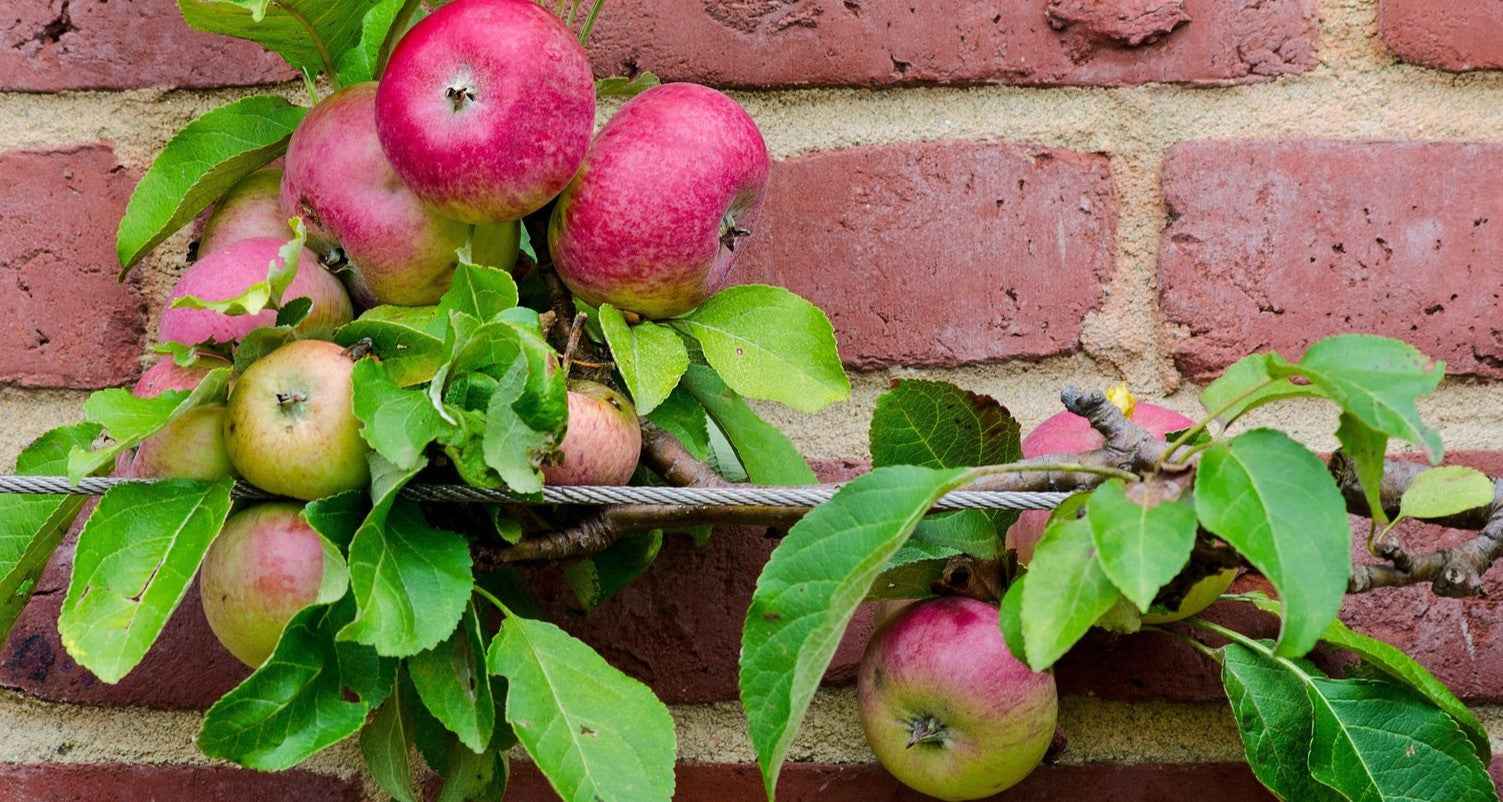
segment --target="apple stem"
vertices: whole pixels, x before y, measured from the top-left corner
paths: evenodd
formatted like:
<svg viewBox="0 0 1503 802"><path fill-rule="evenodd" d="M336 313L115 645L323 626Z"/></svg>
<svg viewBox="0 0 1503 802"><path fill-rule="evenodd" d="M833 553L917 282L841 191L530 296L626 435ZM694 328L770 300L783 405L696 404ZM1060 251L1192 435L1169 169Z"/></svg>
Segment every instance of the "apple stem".
<svg viewBox="0 0 1503 802"><path fill-rule="evenodd" d="M740 238L750 236L750 230L736 226L733 222L721 235L719 241L728 251L734 252L736 241Z"/></svg>
<svg viewBox="0 0 1503 802"><path fill-rule="evenodd" d="M911 723L911 737L906 748L911 748L918 744L941 744L948 739L947 727L931 715L925 714L920 716Z"/></svg>

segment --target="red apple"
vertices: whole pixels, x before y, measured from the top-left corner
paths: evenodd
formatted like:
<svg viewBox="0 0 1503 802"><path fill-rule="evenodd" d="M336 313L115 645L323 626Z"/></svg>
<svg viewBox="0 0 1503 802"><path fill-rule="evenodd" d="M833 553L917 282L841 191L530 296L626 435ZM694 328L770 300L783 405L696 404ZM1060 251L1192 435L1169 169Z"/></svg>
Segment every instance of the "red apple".
<svg viewBox="0 0 1503 802"><path fill-rule="evenodd" d="M283 211L280 196L281 168L263 168L252 173L233 185L216 204L205 225L199 240L198 253L204 256L241 240L256 237L274 237L285 241L292 238L293 232L288 222L290 216Z"/></svg>
<svg viewBox="0 0 1503 802"><path fill-rule="evenodd" d="M559 446L562 457L560 462L542 467L546 483L556 485L625 485L634 473L641 452L641 429L633 407L622 394L602 384L589 381L573 381L568 392L568 423L565 436Z"/></svg>
<svg viewBox="0 0 1503 802"><path fill-rule="evenodd" d="M422 19L395 46L376 97L376 122L381 144L398 175L417 195L447 217L474 223L516 220L538 209L559 193L578 169L594 127L595 93L591 64L573 32L551 12L531 0L456 0Z"/></svg>
<svg viewBox="0 0 1503 802"><path fill-rule="evenodd" d="M215 636L232 654L251 667L258 667L271 654L286 623L300 610L315 601L323 578L325 556L318 533L301 517L302 505L278 502L254 505L231 516L210 548L201 566L200 591L204 613Z"/></svg>
<svg viewBox="0 0 1503 802"><path fill-rule="evenodd" d="M227 453L223 436L225 406L216 404L194 408L140 444L130 466L131 475L142 478L190 478L207 480L236 475ZM202 354L191 367L180 367L170 359L160 360L144 372L131 392L138 397L152 397L166 391L194 390L206 374L218 367L229 367L230 362Z"/></svg>
<svg viewBox="0 0 1503 802"><path fill-rule="evenodd" d="M238 379L229 397L224 435L231 462L247 481L268 492L308 501L363 486L369 481L369 447L360 435L360 422L353 413L352 380L354 361L336 344L315 340L300 340L283 346L253 363Z"/></svg>
<svg viewBox="0 0 1503 802"><path fill-rule="evenodd" d="M755 236L771 169L765 143L753 119L734 101L714 89L679 82L655 87L633 98L607 123L593 142L579 173L560 197L549 224L549 247L560 277L579 298L593 305L608 303L653 319L689 312L722 287L736 254L746 247L748 235Z"/></svg>
<svg viewBox="0 0 1503 802"><path fill-rule="evenodd" d="M326 253L339 248L350 263L347 276L354 300L363 307L385 304L416 306L435 304L448 288L457 263L456 252L470 240L472 227L478 229L472 257L480 264L509 269L516 256L518 224L514 222L476 226L443 217L426 205L400 180L383 153L375 132L376 83L363 83L341 89L314 106L290 139L280 191L283 212L304 218L311 250Z"/></svg>
<svg viewBox="0 0 1503 802"><path fill-rule="evenodd" d="M875 632L858 668L859 709L867 740L883 766L900 781L917 791L945 800L968 800L991 796L1019 782L1041 762L1056 732L1058 697L1052 673L1034 672L1011 655L1000 632L998 608L970 598L951 597L914 602Z"/></svg>
<svg viewBox="0 0 1503 802"><path fill-rule="evenodd" d="M286 239L259 237L238 241L203 257L183 273L168 298L169 308L164 310L159 330L159 340L191 345L207 342L237 342L255 328L273 325L277 314L269 308L257 314L232 316L208 309L170 308L171 301L189 295L205 300L217 301L237 297L256 282L265 281L271 262L281 263L279 251L286 243ZM318 259L305 248L299 256L297 273L284 295L285 300L309 296L313 301L312 311L296 328L301 334L312 334L329 331L353 319L353 309L348 296L340 282L319 264Z"/></svg>

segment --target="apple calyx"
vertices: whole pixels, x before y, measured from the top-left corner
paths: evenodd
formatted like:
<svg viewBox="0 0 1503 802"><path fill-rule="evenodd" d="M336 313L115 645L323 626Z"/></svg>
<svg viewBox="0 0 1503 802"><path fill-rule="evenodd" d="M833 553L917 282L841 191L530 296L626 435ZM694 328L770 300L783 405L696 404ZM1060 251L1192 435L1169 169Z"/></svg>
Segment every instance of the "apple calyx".
<svg viewBox="0 0 1503 802"><path fill-rule="evenodd" d="M278 392L275 396L280 407L287 408L299 403L305 402L308 398L305 394L297 392Z"/></svg>
<svg viewBox="0 0 1503 802"><path fill-rule="evenodd" d="M751 231L738 225L734 213L728 212L722 217L721 226L721 231L718 242L729 251L734 252L737 239L750 236Z"/></svg>
<svg viewBox="0 0 1503 802"><path fill-rule="evenodd" d="M459 86L450 86L445 91L445 97L449 99L455 112L461 111L466 103L476 99L476 95L473 89L468 86L461 85Z"/></svg>
<svg viewBox="0 0 1503 802"><path fill-rule="evenodd" d="M948 728L935 717L928 714L922 714L910 722L911 736L905 748L910 749L919 744L930 744L942 746L949 740Z"/></svg>

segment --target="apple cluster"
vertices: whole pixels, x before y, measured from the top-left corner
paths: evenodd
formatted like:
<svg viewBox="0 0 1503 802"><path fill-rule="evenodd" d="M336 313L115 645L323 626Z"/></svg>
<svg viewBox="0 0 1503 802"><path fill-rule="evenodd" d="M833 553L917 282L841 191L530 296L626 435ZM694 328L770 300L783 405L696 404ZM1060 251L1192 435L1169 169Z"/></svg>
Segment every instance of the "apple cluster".
<svg viewBox="0 0 1503 802"><path fill-rule="evenodd" d="M460 262L514 270L522 240L522 218L552 209L547 230L554 268L568 288L589 305L609 304L647 319L690 312L722 286L738 245L756 226L768 182L769 158L757 125L733 99L700 85L670 84L640 92L595 136L596 89L591 65L575 34L557 16L531 0L455 0L421 19L395 44L381 80L345 86L315 104L292 134L282 165L252 172L222 196L203 226L195 261L172 288L157 339L197 353L189 367L165 358L147 370L133 392L145 398L169 390L192 390L254 331L281 323L293 327L292 339L233 375L227 403L201 406L173 421L117 464L119 474L144 478L239 478L288 499L313 500L369 483L369 452L353 409L353 354L326 339L367 308L432 306L444 297ZM211 628L236 656L253 666L266 659L287 619L315 598L323 571L322 541L291 502L252 506L233 515L202 565L201 592ZM553 484L625 484L634 471L641 444L637 415L624 395L602 384L570 382L567 430L543 477ZM291 269L290 284L253 310L228 306ZM278 321L293 299L307 299L305 310Z"/></svg>

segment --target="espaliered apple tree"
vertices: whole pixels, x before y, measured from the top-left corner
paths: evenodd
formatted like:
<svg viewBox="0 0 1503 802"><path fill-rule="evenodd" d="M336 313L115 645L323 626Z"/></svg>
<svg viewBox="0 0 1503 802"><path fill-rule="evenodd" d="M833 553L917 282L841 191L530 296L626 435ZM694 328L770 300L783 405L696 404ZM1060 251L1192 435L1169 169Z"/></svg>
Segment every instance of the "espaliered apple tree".
<svg viewBox="0 0 1503 802"><path fill-rule="evenodd" d="M946 799L974 798L1017 782L1039 761L1053 727L1052 665L1093 626L1162 629L1219 663L1254 773L1283 799L1493 800L1487 736L1475 717L1427 671L1395 648L1347 629L1335 616L1344 593L1428 581L1450 596L1479 592L1482 572L1503 553L1503 508L1495 481L1467 469L1384 461L1390 438L1411 442L1438 464L1442 446L1415 410L1443 373L1406 344L1346 335L1317 342L1295 363L1272 353L1245 358L1204 391L1205 415L1193 422L1125 414L1102 393L1063 392L1066 415L1034 453L1001 403L940 382L901 380L877 401L869 438L874 467L814 509L680 505L528 506L548 484L809 485L817 479L788 439L757 415L747 398L814 412L849 396L829 320L810 303L774 286L732 286L735 256L757 245L769 163L759 131L739 105L707 87L656 84L650 75L594 81L582 45L599 9L516 0L455 0L430 14L419 0L179 0L193 28L257 41L306 75L310 104L252 95L201 115L170 141L138 184L116 237L122 274L211 206L215 207L157 331L162 357L136 387L93 394L82 422L47 432L18 457L22 475L153 477L112 486L82 525L58 628L70 656L108 683L137 666L197 576L215 634L255 671L207 712L197 742L206 754L262 770L282 770L355 735L374 778L395 799L417 799L421 763L444 778L440 800L501 798L510 754L518 745L566 800L669 800L674 790L675 737L670 713L654 694L548 620L515 564L558 563L586 611L647 570L666 535L705 537L714 523L766 524L787 532L760 575L742 635L740 690L768 796L842 632L863 601L924 600L889 616L862 663L862 702L873 750L903 782ZM84 501L81 496L0 495L0 636L7 632ZM975 509L931 514L936 501L955 489L1077 491L1049 517L1022 567L1003 539L1018 513ZM1234 427L1247 410L1293 397L1320 397L1339 408L1341 450L1326 462L1278 430ZM1281 621L1276 640L1256 639L1193 615L1235 570L1261 573L1277 596L1237 596ZM1460 549L1411 555L1378 528L1399 516L1428 518L1481 533ZM420 503L414 488L434 483L506 491L508 502ZM1326 676L1304 656L1322 642L1360 658L1344 676ZM1347 512L1372 519L1364 538L1385 563L1352 566ZM610 93L632 97L593 139L595 99Z"/></svg>

